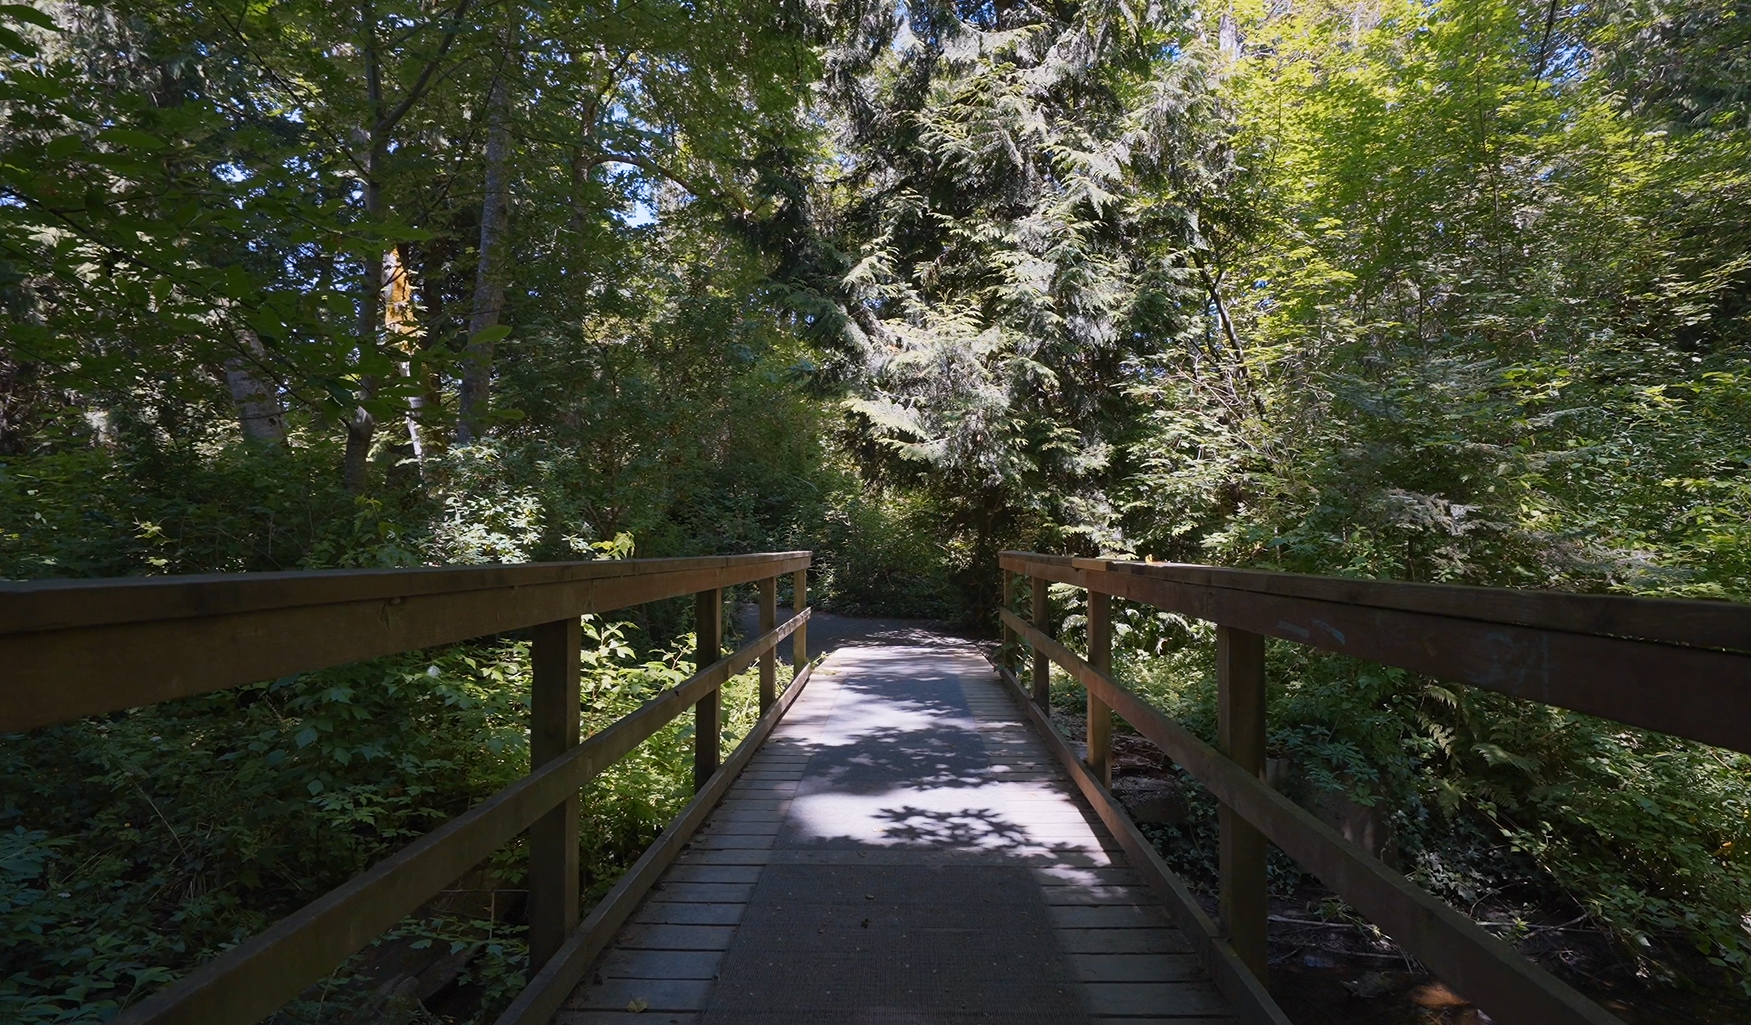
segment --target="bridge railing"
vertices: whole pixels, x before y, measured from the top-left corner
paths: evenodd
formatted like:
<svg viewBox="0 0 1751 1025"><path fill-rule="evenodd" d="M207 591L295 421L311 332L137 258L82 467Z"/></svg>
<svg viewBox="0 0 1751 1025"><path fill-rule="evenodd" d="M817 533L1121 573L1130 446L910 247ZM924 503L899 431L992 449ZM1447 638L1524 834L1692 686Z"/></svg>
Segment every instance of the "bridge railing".
<svg viewBox="0 0 1751 1025"><path fill-rule="evenodd" d="M1265 766L1265 638L1274 637L1751 753L1751 607L1736 604L1343 579L1187 565L1101 560L1005 551L999 560L1004 574L1004 651L1013 651L1018 638L1033 649L1031 695L1042 708L1050 699L1050 664L1058 663L1088 691L1087 769L1103 788L1111 786L1110 712L1116 712L1220 800L1220 900L1222 937L1240 963L1263 979L1267 920L1264 841L1274 842L1467 998L1504 1023L1615 1023L1619 1020L1263 782ZM1111 678L1111 600L1114 596L1217 623L1218 743L1214 748ZM1088 660L1077 656L1052 638L1046 588L1051 581L1088 589ZM1031 580L1031 623L1008 607L1023 578Z"/></svg>
<svg viewBox="0 0 1751 1025"><path fill-rule="evenodd" d="M371 658L523 629L532 629L531 773L330 892L121 1014L119 1023L252 1023L273 1012L519 834L528 831L530 983L499 1022L545 1022L712 806L808 679L806 579L810 552L735 556L392 570L241 574L0 584L0 733L9 733ZM695 710L695 800L579 926L579 789L691 706ZM689 594L696 596L698 672L591 737L580 742L580 616ZM762 718L726 765L720 765L721 685L758 661ZM728 657L722 656L722 589L749 582L760 586L759 635ZM776 693L775 648L794 636L796 678L781 698ZM792 574L795 612L777 623L777 583Z"/></svg>

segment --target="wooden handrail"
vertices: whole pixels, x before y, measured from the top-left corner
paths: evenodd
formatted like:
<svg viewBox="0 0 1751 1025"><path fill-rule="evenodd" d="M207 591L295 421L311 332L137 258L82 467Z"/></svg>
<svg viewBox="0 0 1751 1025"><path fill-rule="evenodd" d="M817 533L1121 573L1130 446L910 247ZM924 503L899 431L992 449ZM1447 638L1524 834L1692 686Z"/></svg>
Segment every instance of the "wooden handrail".
<svg viewBox="0 0 1751 1025"><path fill-rule="evenodd" d="M1095 596L1117 596L1214 622L1229 648L1220 688L1223 729L1262 733L1262 720L1238 724L1239 710L1263 700L1261 637L1270 636L1434 675L1735 749L1751 752L1751 605L1338 579L1198 566L1073 558L1006 551L1000 557L1006 607L1013 593L1011 573L1031 578L1037 604L1049 581L1087 588L1095 611ZM1225 934L1256 973L1263 968L1262 858L1229 857L1230 846L1261 832L1478 1005L1504 1023L1618 1023L1618 1019L1328 827L1244 768L1053 639L1036 603L1032 624L1007 607L1000 611L1006 641L1020 637L1035 652L1035 672L1055 661L1087 688L1091 717L1110 707L1214 794L1223 806L1224 913L1256 921L1224 921ZM1104 735L1090 719L1088 763L1099 769L1110 757ZM1260 889L1247 900L1231 902L1237 888ZM1106 659L1091 631L1091 659Z"/></svg>
<svg viewBox="0 0 1751 1025"><path fill-rule="evenodd" d="M696 782L702 795L720 791L750 752L743 750L718 772L716 692L729 678L771 655L785 637L797 637L797 689L808 677L803 629L811 614L804 601L808 551L749 556L302 574L241 574L117 581L56 581L0 585L0 732L10 732L367 658L524 628L535 628L531 773L119 1016L118 1023L249 1023L268 1015L518 834L530 833L531 968L591 941L576 935L576 810L578 789L689 708L712 721L695 729L697 764L715 770ZM577 741L578 616L689 594L697 597L702 625L698 672L586 740ZM775 594L778 575L794 575L796 611L780 624L771 608L759 637L721 658L717 627L723 587L759 581L763 597ZM663 839L666 848L639 863L660 861L701 818L697 800ZM756 744L795 696L789 690L749 739ZM644 890L631 884L615 889L617 902L635 901ZM536 951L537 911L546 937ZM537 974L551 984L558 969Z"/></svg>
<svg viewBox="0 0 1751 1025"><path fill-rule="evenodd" d="M0 734L372 658L755 581L807 569L810 552L788 552L763 555L397 570L213 575L94 581L54 581L0 584Z"/></svg>
<svg viewBox="0 0 1751 1025"><path fill-rule="evenodd" d="M1091 589L1236 628L1436 676L1744 752L1751 749L1751 606L1720 602L1685 601L1350 580L1160 564L1074 559L1005 551L999 561L1005 570Z"/></svg>
<svg viewBox="0 0 1751 1025"><path fill-rule="evenodd" d="M1002 610L1005 622L1085 686L1227 805L1261 830L1274 843L1306 867L1448 983L1504 1022L1550 1023L1570 1021L1609 1025L1616 1019L1451 908L1351 842L1233 762L1147 702L1007 610Z"/></svg>

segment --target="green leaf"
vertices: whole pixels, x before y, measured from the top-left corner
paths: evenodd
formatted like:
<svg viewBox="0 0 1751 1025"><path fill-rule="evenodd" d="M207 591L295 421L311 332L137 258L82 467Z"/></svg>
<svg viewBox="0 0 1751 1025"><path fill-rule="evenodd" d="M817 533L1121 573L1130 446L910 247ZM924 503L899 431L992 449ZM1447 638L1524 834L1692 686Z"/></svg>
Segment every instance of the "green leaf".
<svg viewBox="0 0 1751 1025"><path fill-rule="evenodd" d="M167 144L164 140L143 131L125 128L111 128L101 132L96 136L98 140L117 144L123 146L151 150L165 149Z"/></svg>
<svg viewBox="0 0 1751 1025"><path fill-rule="evenodd" d="M511 328L506 325L494 325L473 334L468 340L468 345L483 345L495 343L507 337L511 332Z"/></svg>
<svg viewBox="0 0 1751 1025"><path fill-rule="evenodd" d="M45 148L48 156L53 159L65 159L83 148L86 141L84 137L79 135L63 135L50 140Z"/></svg>
<svg viewBox="0 0 1751 1025"><path fill-rule="evenodd" d="M35 56L40 52L37 47L10 29L0 26L0 45L17 53L27 56Z"/></svg>
<svg viewBox="0 0 1751 1025"><path fill-rule="evenodd" d="M51 16L29 5L21 4L0 4L0 16L12 18L49 31L59 32L60 30Z"/></svg>

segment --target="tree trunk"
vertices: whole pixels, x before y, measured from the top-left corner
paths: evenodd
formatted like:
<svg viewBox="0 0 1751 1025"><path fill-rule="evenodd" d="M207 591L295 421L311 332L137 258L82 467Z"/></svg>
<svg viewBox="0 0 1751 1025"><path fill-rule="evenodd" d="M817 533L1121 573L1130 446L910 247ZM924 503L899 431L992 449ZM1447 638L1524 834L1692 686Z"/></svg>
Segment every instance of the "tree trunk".
<svg viewBox="0 0 1751 1025"><path fill-rule="evenodd" d="M259 363L266 355L257 333L246 327L238 330L238 337L254 360L240 354L226 360L224 366L227 383L238 412L242 434L248 444L266 447L283 447L286 443L284 411L277 392L262 382L251 367L252 362Z"/></svg>
<svg viewBox="0 0 1751 1025"><path fill-rule="evenodd" d="M404 379L412 379L416 372L423 374L416 364L416 358L423 347L420 343L417 319L415 315L411 273L399 246L385 254L385 282L384 330L389 344L401 352L397 362L397 370ZM423 473L427 447L425 443L423 417L427 404L427 397L423 388L408 394L405 421L408 437L406 452Z"/></svg>
<svg viewBox="0 0 1751 1025"><path fill-rule="evenodd" d="M375 431L374 417L364 404L375 396L376 379L369 374L361 376L356 396L359 402L348 421L343 470L345 488L354 494L362 494L366 489L369 454ZM382 258L363 260L364 268L359 297L358 340L361 356L374 353L376 348L382 285ZM363 187L365 220L374 225L381 203L381 186L376 180L379 167L380 137L373 131L366 163L366 180Z"/></svg>
<svg viewBox="0 0 1751 1025"><path fill-rule="evenodd" d="M482 212L476 278L458 406L457 443L468 444L483 436L482 420L489 400L494 343L490 339L476 340L481 333L498 324L503 306L501 275L503 233L508 216L505 173L509 147L508 122L509 90L508 75L515 57L513 29L507 25L505 32L503 60L493 81L489 97L489 126L486 146Z"/></svg>

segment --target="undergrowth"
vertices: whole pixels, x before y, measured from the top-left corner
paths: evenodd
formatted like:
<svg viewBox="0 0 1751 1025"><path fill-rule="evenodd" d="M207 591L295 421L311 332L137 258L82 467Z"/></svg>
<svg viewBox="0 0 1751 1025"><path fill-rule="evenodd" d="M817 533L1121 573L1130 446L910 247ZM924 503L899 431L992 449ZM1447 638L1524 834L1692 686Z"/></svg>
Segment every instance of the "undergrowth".
<svg viewBox="0 0 1751 1025"><path fill-rule="evenodd" d="M384 658L0 738L0 1020L28 1025L101 1021L273 922L528 772L529 643L512 637ZM582 795L580 845L586 905L599 898L692 795L691 716L684 714L592 782ZM641 653L631 641L631 626L585 617L582 690L584 734L597 732L692 673L690 637ZM459 982L479 990L479 1019L488 1020L522 985L526 954L520 925L490 916L413 915L382 938L470 953ZM369 948L276 1016L282 1022L335 1020L358 995ZM724 745L729 751L757 719L757 675L747 672L724 685ZM507 894L521 892L527 855L521 837L492 856L481 877Z"/></svg>

